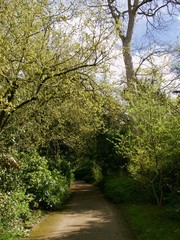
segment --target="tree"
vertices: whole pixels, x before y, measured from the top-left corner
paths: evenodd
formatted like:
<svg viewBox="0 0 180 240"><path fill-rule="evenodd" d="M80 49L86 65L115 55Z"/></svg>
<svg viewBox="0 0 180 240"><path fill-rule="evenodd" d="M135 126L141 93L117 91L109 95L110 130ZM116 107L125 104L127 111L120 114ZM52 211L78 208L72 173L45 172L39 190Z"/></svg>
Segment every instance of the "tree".
<svg viewBox="0 0 180 240"><path fill-rule="evenodd" d="M0 132L0 146L1 150L0 159L1 180L0 187L2 194L0 205L5 206L5 211L1 208L1 232L9 231L16 235L15 229L21 230L29 218L30 213L29 204L34 206L39 204L43 207L59 206L68 194L71 179L70 153L74 157L82 159L96 132L104 129L104 124L102 118L103 112L107 111L104 104L112 99L111 93L101 74L107 71L105 61L109 59L110 45L106 45L109 34L103 26L96 26L95 22L86 21L83 14L76 13L73 5L64 1L15 0L9 1L3 0L0 4ZM20 219L20 225L17 224L16 219ZM11 211L13 205L15 210Z"/></svg>
<svg viewBox="0 0 180 240"><path fill-rule="evenodd" d="M0 97L0 132L4 131L12 115L19 109L26 105L30 106L34 102L40 99L41 103L50 100L59 90L61 83L69 78L70 81L77 80L83 83L89 78L86 77L89 72L103 62L107 57L109 49L104 44L106 41L107 35L100 33L98 36L90 38L85 30L82 31L81 19L79 19L79 24L70 24L78 18L74 18L71 9L72 5L68 6L62 3L43 1L35 1L31 2L18 0L9 2L1 1L1 10L0 14L1 22L0 62L0 77L1 81L0 86L1 90ZM73 72L78 78L71 77Z"/></svg>
<svg viewBox="0 0 180 240"><path fill-rule="evenodd" d="M143 83L139 88L137 94L130 95L128 99L130 100L127 109L127 115L129 119L129 129L127 134L119 138L119 144L117 144L117 149L128 157L130 161L128 165L129 171L133 177L152 189L158 205L162 206L166 197L167 197L169 190L177 193L177 189L179 178L177 173L180 167L178 161L179 156L178 149L179 142L178 138L179 132L179 111L176 99L174 102L166 97L166 95L160 92L158 86L147 85Z"/></svg>
<svg viewBox="0 0 180 240"><path fill-rule="evenodd" d="M112 94L107 84L102 83L96 84L93 76L89 77L83 84L75 74L69 74L59 86L58 86L54 92L52 89L46 89L45 94L39 95L39 99L33 102L29 105L25 105L20 108L11 116L11 120L8 124L8 126L0 136L6 138L6 143L17 147L24 148L31 147L36 148L40 145L44 146L45 141L58 140L67 146L81 152L87 148L87 142L89 138L93 138L93 136L96 132L104 128L104 124L102 118L104 111L108 111L106 102L112 101Z"/></svg>
<svg viewBox="0 0 180 240"><path fill-rule="evenodd" d="M161 30L163 26L167 23L166 16L168 13L171 17L174 13L175 14L174 10L176 7L176 5L179 5L178 1L167 1L145 0L141 0L143 1L137 0L132 1L130 0L126 1L124 10L119 1L113 0L107 0L109 10L114 21L114 24L118 35L122 42L122 47L124 63L125 63L127 82L129 84L134 81L136 81L135 71L133 65L131 49L132 42L132 38L135 24L138 19L138 16L145 16L146 19L149 26L157 30ZM162 8L165 13L161 12Z"/></svg>
<svg viewBox="0 0 180 240"><path fill-rule="evenodd" d="M166 28L169 23L173 20L173 16L179 13L178 5L180 5L179 1L173 0L165 0L161 1L153 0L133 0L121 1L115 0L99 1L95 0L93 1L86 1L88 6L89 6L96 10L96 14L104 16L100 18L101 24L104 20L104 24L109 24L109 29L113 25L116 31L118 37L122 43L122 51L125 68L126 72L127 84L130 85L137 81L136 73L135 69L133 65L132 54L132 49L131 51L133 34L136 24L136 22L142 18L145 18L147 22L147 32L149 31L152 36L152 29L156 32ZM110 17L113 21L107 19Z"/></svg>

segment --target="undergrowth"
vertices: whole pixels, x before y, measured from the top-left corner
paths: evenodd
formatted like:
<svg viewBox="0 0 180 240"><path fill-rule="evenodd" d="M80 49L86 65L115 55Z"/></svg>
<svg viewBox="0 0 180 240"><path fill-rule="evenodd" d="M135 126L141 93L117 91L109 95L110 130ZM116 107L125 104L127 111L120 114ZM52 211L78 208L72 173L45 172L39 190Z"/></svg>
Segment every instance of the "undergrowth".
<svg viewBox="0 0 180 240"><path fill-rule="evenodd" d="M146 204L123 204L123 208L127 217L137 235L138 239L139 240L179 240L180 238L180 222L179 215L177 214L172 214L177 211L178 207L176 205L172 210L172 207L160 208L154 205ZM170 210L171 214L168 214Z"/></svg>

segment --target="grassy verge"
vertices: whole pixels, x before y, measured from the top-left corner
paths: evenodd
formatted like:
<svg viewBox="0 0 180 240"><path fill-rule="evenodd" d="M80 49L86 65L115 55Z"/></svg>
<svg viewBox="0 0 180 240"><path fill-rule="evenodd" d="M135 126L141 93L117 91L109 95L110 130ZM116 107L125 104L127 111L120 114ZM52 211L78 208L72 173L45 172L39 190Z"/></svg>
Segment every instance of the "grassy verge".
<svg viewBox="0 0 180 240"><path fill-rule="evenodd" d="M163 208L161 209L153 205L123 204L123 208L125 213L135 232L136 233L139 240L179 240L180 238L180 224L179 217L174 217L174 215L168 214L174 210L170 208Z"/></svg>

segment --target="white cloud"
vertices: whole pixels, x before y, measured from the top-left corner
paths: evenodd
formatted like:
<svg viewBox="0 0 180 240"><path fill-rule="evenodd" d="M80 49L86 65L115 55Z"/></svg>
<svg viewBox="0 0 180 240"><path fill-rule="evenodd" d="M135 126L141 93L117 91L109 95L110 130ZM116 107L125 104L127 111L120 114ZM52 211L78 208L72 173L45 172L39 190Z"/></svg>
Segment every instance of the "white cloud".
<svg viewBox="0 0 180 240"><path fill-rule="evenodd" d="M177 18L178 21L180 21L180 15L178 15Z"/></svg>
<svg viewBox="0 0 180 240"><path fill-rule="evenodd" d="M176 89L178 88L179 81L176 77L175 73L173 73L171 68L173 63L174 57L170 54L155 54L151 56L148 59L147 57L149 53L145 52L141 55L137 53L133 57L133 61L135 69L137 69L144 57L144 59L145 59L139 70L139 77L151 78L152 75L155 74L154 77L155 78L160 81L162 80L162 85L163 90L166 90L166 92L172 92ZM124 82L125 78L125 67L123 59L122 54L119 54L119 56L113 60L113 61L110 66L110 72L109 77L111 82L118 83L116 84L120 85ZM113 54L120 50L115 49ZM154 72L157 71L156 73Z"/></svg>

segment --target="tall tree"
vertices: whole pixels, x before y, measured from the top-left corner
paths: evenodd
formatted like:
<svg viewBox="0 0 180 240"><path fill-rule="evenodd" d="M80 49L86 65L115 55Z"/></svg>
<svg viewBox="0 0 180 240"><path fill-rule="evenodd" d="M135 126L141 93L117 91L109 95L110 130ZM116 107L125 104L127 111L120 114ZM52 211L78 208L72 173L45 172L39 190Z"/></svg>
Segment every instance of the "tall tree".
<svg viewBox="0 0 180 240"><path fill-rule="evenodd" d="M97 0L90 1L86 0L86 4L94 9L103 15L102 22L108 22L110 26L114 26L116 30L117 35L120 40L122 44L122 50L123 58L125 66L127 83L129 86L136 81L137 81L135 68L134 67L132 57L132 49L131 51L133 33L137 22L143 18L147 21L147 30L151 31L152 36L152 31L157 31L161 30L166 27L169 22L173 19L173 16L177 15L179 12L178 6L180 5L179 1L173 0L159 0L161 1L153 0L126 0L122 1L116 0L97 1ZM110 17L113 21L105 19L105 14L108 18Z"/></svg>
<svg viewBox="0 0 180 240"><path fill-rule="evenodd" d="M177 99L173 100L167 98L165 94L160 93L158 85L142 84L137 91L137 94L130 94L129 99L129 104L127 108L127 115L129 119L128 127L128 131L126 135L120 137L116 148L131 160L128 165L129 171L134 178L137 179L151 188L159 206L162 206L169 190L176 192L177 191L179 182L179 176L178 172L180 167L178 162L179 154L178 148L179 142L178 138L179 132L179 108Z"/></svg>
<svg viewBox="0 0 180 240"><path fill-rule="evenodd" d="M0 6L0 25L1 29L0 38L0 105L0 132L6 127L10 118L16 111L24 106L43 98L47 101L57 92L62 82L66 80L65 75L69 76L69 80L76 79L67 74L73 73L79 76L78 81L83 83L88 79L86 76L89 72L103 62L107 58L109 49L105 45L107 38L107 34L101 34L90 37L87 33L90 27L86 26L86 29L83 29L82 18L74 16L73 10L73 6L54 1L25 1L19 0L17 1L13 0L9 2L5 1L1 1ZM93 28L91 23L91 30Z"/></svg>
<svg viewBox="0 0 180 240"><path fill-rule="evenodd" d="M166 20L168 14L172 16L173 14L177 13L178 10L175 6L180 5L179 1L171 1L167 0L163 1L149 0L130 0L124 1L124 4L122 4L117 0L107 0L108 7L112 16L117 33L122 42L122 49L124 62L125 64L127 81L128 85L136 80L135 72L132 59L132 54L131 50L132 38L135 24L138 19L138 16L143 16L146 18L148 25L155 29L161 29L170 19ZM175 13L174 10L175 9L177 10Z"/></svg>

